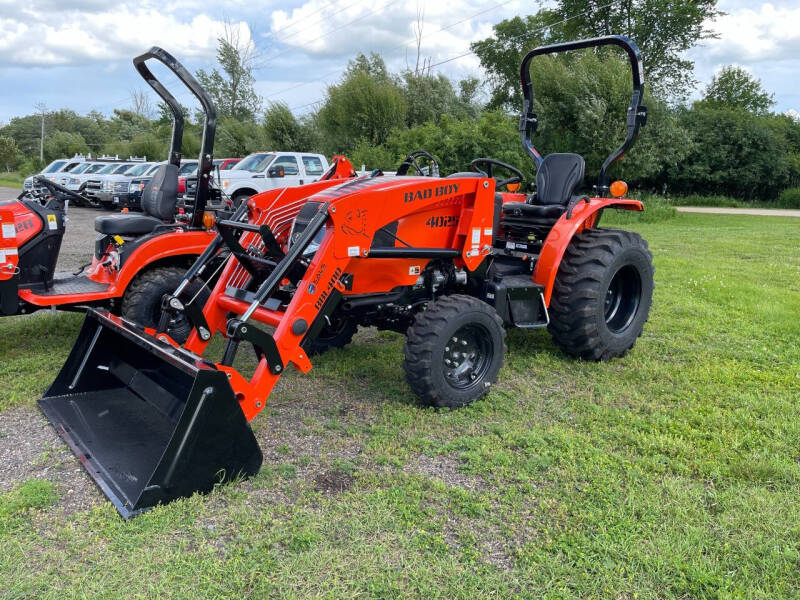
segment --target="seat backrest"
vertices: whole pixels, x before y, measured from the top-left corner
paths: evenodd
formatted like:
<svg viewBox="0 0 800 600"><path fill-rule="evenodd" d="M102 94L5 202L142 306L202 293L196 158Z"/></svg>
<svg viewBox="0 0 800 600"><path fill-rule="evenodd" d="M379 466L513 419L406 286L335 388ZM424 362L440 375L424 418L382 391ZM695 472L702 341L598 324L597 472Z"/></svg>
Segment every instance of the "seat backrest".
<svg viewBox="0 0 800 600"><path fill-rule="evenodd" d="M556 153L545 156L538 169L536 177L537 193L536 204L541 205L567 204L584 178L585 162L581 155L570 153Z"/></svg>
<svg viewBox="0 0 800 600"><path fill-rule="evenodd" d="M172 164L164 164L157 169L152 178L142 191L141 204L144 213L164 221L174 221L175 210L177 201L178 179L178 167Z"/></svg>

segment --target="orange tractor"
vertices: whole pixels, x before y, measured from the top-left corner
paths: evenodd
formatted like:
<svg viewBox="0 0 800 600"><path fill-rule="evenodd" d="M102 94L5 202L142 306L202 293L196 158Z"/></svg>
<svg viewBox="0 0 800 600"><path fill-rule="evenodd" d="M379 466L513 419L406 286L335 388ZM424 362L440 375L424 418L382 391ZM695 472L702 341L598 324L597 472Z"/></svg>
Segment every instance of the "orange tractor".
<svg viewBox="0 0 800 600"><path fill-rule="evenodd" d="M548 328L559 347L575 357L598 361L623 356L634 344L647 320L653 289L652 257L645 242L635 233L597 227L604 209L644 210L640 201L612 196L622 182L609 185L605 170L632 144L645 120L640 51L627 37L612 36L539 48L526 55L521 67L525 102L520 127L523 144L537 168L535 193L501 190L518 189L524 177L516 167L485 157L472 161L472 170L441 178L407 174L410 166L420 170L417 153L405 161L398 177L374 175L265 192L253 197L234 218L217 221L218 243L231 253L203 310L187 310L179 296L210 259L210 250L188 271L176 293L164 297L165 314L159 328L146 329L104 311L89 311L75 348L39 405L123 516L199 491L209 491L216 483L258 472L263 457L248 423L263 409L277 380L290 365L304 373L312 369L312 354L348 343L357 326L374 326L407 333L403 364L410 387L425 405L457 408L484 396L496 380L504 358L506 327ZM536 125L529 65L536 55L604 45L618 45L629 55L634 86L624 143L604 162L593 197L576 193L584 178L584 158L575 154L538 155L530 140ZM232 366L242 343L255 349L260 361L249 379ZM191 334L181 346L166 333L165 324L179 315L191 324ZM204 355L214 334L226 338L223 354L214 360Z"/></svg>

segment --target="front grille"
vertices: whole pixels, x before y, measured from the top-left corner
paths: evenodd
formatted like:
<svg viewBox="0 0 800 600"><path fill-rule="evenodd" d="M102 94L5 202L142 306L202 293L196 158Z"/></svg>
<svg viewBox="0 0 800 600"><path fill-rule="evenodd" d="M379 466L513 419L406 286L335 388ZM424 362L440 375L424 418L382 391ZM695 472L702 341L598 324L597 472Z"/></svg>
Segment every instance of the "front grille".
<svg viewBox="0 0 800 600"><path fill-rule="evenodd" d="M127 193L128 191L129 186L128 182L117 182L114 186L114 192L117 193Z"/></svg>

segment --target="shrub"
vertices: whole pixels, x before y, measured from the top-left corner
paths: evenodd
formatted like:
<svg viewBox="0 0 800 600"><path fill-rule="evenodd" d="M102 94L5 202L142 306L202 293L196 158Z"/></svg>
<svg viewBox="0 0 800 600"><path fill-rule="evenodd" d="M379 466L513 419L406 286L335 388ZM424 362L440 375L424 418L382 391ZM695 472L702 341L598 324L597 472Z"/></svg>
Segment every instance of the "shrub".
<svg viewBox="0 0 800 600"><path fill-rule="evenodd" d="M796 187L785 189L780 195L778 201L778 206L782 208L789 208L800 209L800 187Z"/></svg>
<svg viewBox="0 0 800 600"><path fill-rule="evenodd" d="M677 217L677 211L675 207L667 203L663 197L644 193L631 193L630 197L639 199L644 203L644 212L625 210L619 210L613 209L605 210L601 222L601 226L618 225L626 225L639 222L648 223L653 223L666 221Z"/></svg>

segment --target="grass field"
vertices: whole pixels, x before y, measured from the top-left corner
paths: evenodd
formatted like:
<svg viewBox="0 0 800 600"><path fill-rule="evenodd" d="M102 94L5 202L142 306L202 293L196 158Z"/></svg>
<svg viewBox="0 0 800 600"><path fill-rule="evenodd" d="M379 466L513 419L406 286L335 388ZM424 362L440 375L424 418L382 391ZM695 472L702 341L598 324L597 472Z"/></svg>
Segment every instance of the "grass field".
<svg viewBox="0 0 800 600"><path fill-rule="evenodd" d="M16 172L12 172L8 173L0 173L0 187L5 187L21 189L23 185L24 177Z"/></svg>
<svg viewBox="0 0 800 600"><path fill-rule="evenodd" d="M321 356L308 376L286 373L268 409L253 422L265 456L264 469L255 479L161 507L124 523L110 504L93 498L87 507L72 504L75 461L47 447L38 458L37 476L23 478L0 498L0 595L7 598L389 597L446 598L798 598L800 586L800 229L791 219L681 214L665 222L630 225L648 238L655 257L657 285L651 318L639 343L626 358L602 364L576 362L557 352L545 331L511 331L501 381L486 399L455 413L418 408L402 377L400 335L364 331L350 347ZM81 320L78 315L44 315L3 321L0 342L1 425L29 414L63 359Z"/></svg>

